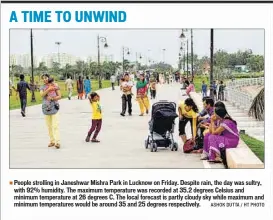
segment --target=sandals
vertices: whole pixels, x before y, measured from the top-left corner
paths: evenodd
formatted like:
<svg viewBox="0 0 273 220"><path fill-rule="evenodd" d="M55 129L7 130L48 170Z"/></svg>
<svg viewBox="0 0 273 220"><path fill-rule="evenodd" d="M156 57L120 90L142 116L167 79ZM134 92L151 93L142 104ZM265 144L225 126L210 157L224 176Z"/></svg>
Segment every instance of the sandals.
<svg viewBox="0 0 273 220"><path fill-rule="evenodd" d="M144 114L140 114L139 116L144 116Z"/></svg>
<svg viewBox="0 0 273 220"><path fill-rule="evenodd" d="M96 139L92 139L91 142L95 143L99 143L100 141Z"/></svg>
<svg viewBox="0 0 273 220"><path fill-rule="evenodd" d="M60 144L58 143L54 146L58 149L60 148Z"/></svg>
<svg viewBox="0 0 273 220"><path fill-rule="evenodd" d="M204 154L202 154L200 159L203 160L208 160L208 156Z"/></svg>
<svg viewBox="0 0 273 220"><path fill-rule="evenodd" d="M55 145L55 143L50 143L49 142L48 147L54 147Z"/></svg>

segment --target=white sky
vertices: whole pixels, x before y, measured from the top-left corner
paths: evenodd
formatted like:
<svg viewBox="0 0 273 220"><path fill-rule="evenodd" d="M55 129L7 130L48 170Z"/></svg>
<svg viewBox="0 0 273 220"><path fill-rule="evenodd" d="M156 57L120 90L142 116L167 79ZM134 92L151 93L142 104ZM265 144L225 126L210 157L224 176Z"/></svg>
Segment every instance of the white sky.
<svg viewBox="0 0 273 220"><path fill-rule="evenodd" d="M163 61L163 53L162 48L166 49L165 54L165 62L173 65L177 63L179 50L181 41L179 37L182 29L174 30L170 30L166 29L162 30L151 29L143 30L134 29L128 30L84 30L72 29L68 30L48 29L49 30L33 29L34 43L34 55L40 57L52 53L56 53L58 50L55 44L56 40L62 42L60 49L60 53L68 53L83 58L90 56L97 56L97 35L107 37L107 41L109 48L100 50L102 54L113 55L114 60L122 61L122 45L131 49L131 55L127 58L133 62L136 58L136 52L141 53L144 58L148 57L156 62ZM240 49L252 49L253 53L264 55L264 29L215 29L214 34L214 42L215 49L223 49L229 52L234 52ZM30 29L10 29L10 54L23 54L30 53ZM193 29L194 53L202 56L210 54L210 29ZM186 35L190 38L190 31ZM190 49L190 40L189 42L189 51Z"/></svg>

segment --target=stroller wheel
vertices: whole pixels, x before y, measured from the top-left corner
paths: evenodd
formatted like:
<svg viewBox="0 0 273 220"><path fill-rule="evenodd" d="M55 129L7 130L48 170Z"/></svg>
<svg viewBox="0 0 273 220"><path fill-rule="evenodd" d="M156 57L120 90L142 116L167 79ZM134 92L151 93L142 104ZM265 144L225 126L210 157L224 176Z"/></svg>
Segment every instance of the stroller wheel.
<svg viewBox="0 0 273 220"><path fill-rule="evenodd" d="M151 152L156 152L157 150L157 144L155 143L153 143L151 148Z"/></svg>
<svg viewBox="0 0 273 220"><path fill-rule="evenodd" d="M145 148L147 149L149 144L148 140L145 140Z"/></svg>

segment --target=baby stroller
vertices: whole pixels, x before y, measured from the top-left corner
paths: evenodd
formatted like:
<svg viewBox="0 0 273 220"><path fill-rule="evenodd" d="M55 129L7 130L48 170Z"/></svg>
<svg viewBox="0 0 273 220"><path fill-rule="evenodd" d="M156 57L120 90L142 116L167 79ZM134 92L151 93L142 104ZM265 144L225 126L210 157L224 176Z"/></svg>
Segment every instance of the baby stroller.
<svg viewBox="0 0 273 220"><path fill-rule="evenodd" d="M156 152L158 147L166 147L164 148L170 147L173 152L173 150L177 151L178 149L178 145L175 141L174 143L173 134L174 130L175 120L178 116L176 113L176 104L172 102L164 101L160 101L158 102L153 104L152 109L152 114L151 119L149 122L149 131L150 133L145 141L145 146L146 150L150 145L151 149L151 152Z"/></svg>

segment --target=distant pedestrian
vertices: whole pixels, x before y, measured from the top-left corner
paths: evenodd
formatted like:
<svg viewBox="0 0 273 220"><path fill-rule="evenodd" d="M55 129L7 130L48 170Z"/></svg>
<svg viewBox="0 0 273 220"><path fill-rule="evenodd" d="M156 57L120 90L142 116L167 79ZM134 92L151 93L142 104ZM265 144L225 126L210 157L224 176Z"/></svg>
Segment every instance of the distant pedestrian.
<svg viewBox="0 0 273 220"><path fill-rule="evenodd" d="M95 142L96 143L101 141L97 140L97 137L101 129L102 123L102 112L100 102L100 97L96 92L92 92L88 97L91 105L92 107L93 116L92 117L92 123L91 127L88 132L87 136L85 140L86 142L90 142L90 139L93 132L95 131L95 132L91 140L91 142Z"/></svg>
<svg viewBox="0 0 273 220"><path fill-rule="evenodd" d="M78 99L82 99L84 91L84 87L82 78L80 75L79 78L77 81L77 85Z"/></svg>
<svg viewBox="0 0 273 220"><path fill-rule="evenodd" d="M217 100L217 86L216 81L213 81L212 87L214 99Z"/></svg>
<svg viewBox="0 0 273 220"><path fill-rule="evenodd" d="M70 101L73 93L73 83L72 76L69 76L65 83L67 91L68 91L68 98Z"/></svg>
<svg viewBox="0 0 273 220"><path fill-rule="evenodd" d="M207 83L206 85L205 81L202 81L202 98L207 97Z"/></svg>
<svg viewBox="0 0 273 220"><path fill-rule="evenodd" d="M132 90L133 84L130 80L129 75L127 72L124 77L124 81L121 83L121 87L120 85L123 94L122 95L122 112L120 114L121 116L125 116L126 110L128 104L128 112L131 117L132 113Z"/></svg>
<svg viewBox="0 0 273 220"><path fill-rule="evenodd" d="M85 80L84 79L84 84L85 98L86 99L88 95L91 91L92 90L91 86L91 82L88 76L87 76Z"/></svg>
<svg viewBox="0 0 273 220"><path fill-rule="evenodd" d="M218 96L218 100L223 101L224 101L224 86L223 81L220 81L219 88Z"/></svg>
<svg viewBox="0 0 273 220"><path fill-rule="evenodd" d="M17 95L19 94L20 101L21 105L21 114L24 118L26 116L25 109L26 111L27 99L27 89L30 90L31 90L28 83L24 81L24 76L22 73L20 76L20 82L18 82L17 87Z"/></svg>
<svg viewBox="0 0 273 220"><path fill-rule="evenodd" d="M17 92L16 88L14 86L12 81L10 79L9 84L9 96L12 96L12 89L16 92Z"/></svg>
<svg viewBox="0 0 273 220"><path fill-rule="evenodd" d="M115 87L116 78L114 74L112 74L110 78L110 81L112 86L112 90L116 90L115 89L114 85Z"/></svg>
<svg viewBox="0 0 273 220"><path fill-rule="evenodd" d="M154 78L152 81L151 79L150 85L150 89L151 99L155 99L156 97L156 81Z"/></svg>
<svg viewBox="0 0 273 220"><path fill-rule="evenodd" d="M190 83L187 79L186 82L185 81L187 87L186 89L186 93L188 96L191 92L195 92L195 88L193 82L191 81Z"/></svg>

